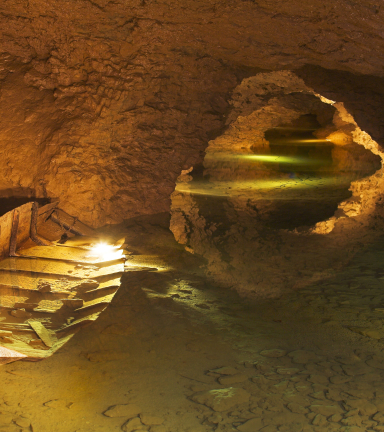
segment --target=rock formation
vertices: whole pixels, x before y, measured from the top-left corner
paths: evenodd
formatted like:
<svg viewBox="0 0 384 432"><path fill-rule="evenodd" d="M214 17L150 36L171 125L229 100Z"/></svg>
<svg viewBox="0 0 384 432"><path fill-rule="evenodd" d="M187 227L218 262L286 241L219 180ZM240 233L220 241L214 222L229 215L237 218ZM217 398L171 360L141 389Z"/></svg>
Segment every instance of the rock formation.
<svg viewBox="0 0 384 432"><path fill-rule="evenodd" d="M315 90L324 95L340 93L336 100L351 103L363 118L371 109L376 112L381 106L383 59L381 55L384 44L381 29L384 11L377 2L347 0L303 3L299 1L186 1L180 2L136 0L132 1L82 0L75 2L65 0L22 2L8 0L0 5L1 41L1 111L2 189L24 188L37 197L60 197L64 208L96 226L119 221L130 216L167 210L176 179L180 172L200 160L210 139L220 134L224 127L229 94L245 76L255 75L255 70L297 69L307 64L366 76L355 79L361 87L352 90L354 76L338 72L330 72L313 68L301 71ZM361 127L375 139L383 135L383 126L377 115ZM365 81L371 92L360 93Z"/></svg>
<svg viewBox="0 0 384 432"><path fill-rule="evenodd" d="M18 199L29 198L49 200L60 198L60 207L96 228L109 223L116 223L133 216L168 211L177 178L183 172L202 163L206 148L221 144L241 120L264 107L254 120L260 122L260 135L250 138L245 130L240 138L248 140L247 149L260 144L265 131L282 123L288 123L308 112L308 104L319 104L319 99L334 106L337 112L330 129L324 107L324 129L317 132L340 143L353 141L380 156L384 127L381 116L384 98L383 59L384 40L382 30L384 8L377 2L369 0L326 0L319 2L252 0L167 1L159 0L60 0L53 2L46 0L21 1L7 0L0 5L0 197ZM357 217L340 225L367 226L378 217L381 197L381 174L375 174L365 181L352 183L353 198L341 205L340 211ZM237 91L273 72L263 91L248 101L242 92L240 100ZM341 147L334 151L333 158L341 169L353 165L353 157ZM274 104L276 81L293 78L292 88ZM329 217L311 228L313 232L324 233L334 232L335 220ZM305 102L292 94L307 94L305 109L297 106ZM364 158L373 167L376 162L365 154Z"/></svg>
<svg viewBox="0 0 384 432"><path fill-rule="evenodd" d="M244 80L233 92L234 97L230 102L232 109L227 117L227 130L208 145L202 175L194 174L192 167L181 175L173 197L171 228L177 240L191 251L206 257L208 272L218 283L235 288L244 295L277 295L288 288L297 288L315 280L330 275L365 241L375 235L374 230L382 217L383 179L381 164L383 154L377 142L361 129L342 103L329 100L308 87L301 78L289 71L260 73ZM272 150L272 143L265 138L274 139L285 148ZM295 131L300 133L296 147L289 142ZM310 128L312 116L317 126L316 130ZM309 139L300 139L300 134L304 136L309 129ZM298 156L306 148L307 157ZM328 145L329 164L325 159Z"/></svg>

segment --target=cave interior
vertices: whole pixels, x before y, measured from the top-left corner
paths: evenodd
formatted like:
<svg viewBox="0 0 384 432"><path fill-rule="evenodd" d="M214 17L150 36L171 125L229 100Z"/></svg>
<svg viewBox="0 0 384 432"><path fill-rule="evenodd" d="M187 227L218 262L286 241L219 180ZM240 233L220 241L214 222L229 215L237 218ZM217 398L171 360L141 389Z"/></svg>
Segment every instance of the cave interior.
<svg viewBox="0 0 384 432"><path fill-rule="evenodd" d="M276 0L5 0L0 8L0 432L384 432L384 423L384 185L384 56L384 6L373 0L311 0L307 2Z"/></svg>

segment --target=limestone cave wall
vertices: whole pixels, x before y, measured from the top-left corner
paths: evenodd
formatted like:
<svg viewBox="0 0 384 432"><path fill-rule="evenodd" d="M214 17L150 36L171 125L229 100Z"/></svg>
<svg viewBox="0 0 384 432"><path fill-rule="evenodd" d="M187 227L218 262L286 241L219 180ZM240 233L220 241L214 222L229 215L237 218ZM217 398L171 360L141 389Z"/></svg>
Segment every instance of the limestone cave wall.
<svg viewBox="0 0 384 432"><path fill-rule="evenodd" d="M116 222L135 215L169 210L171 195L180 172L202 161L208 142L225 131L231 91L244 79L261 71L294 69L307 85L327 98L343 102L360 127L381 145L384 132L384 125L379 113L383 103L384 42L382 28L384 9L378 2L347 0L317 2L252 0L234 1L88 0L28 1L6 0L0 4L0 168L1 196L25 195L41 198L60 198L62 208L95 226Z"/></svg>

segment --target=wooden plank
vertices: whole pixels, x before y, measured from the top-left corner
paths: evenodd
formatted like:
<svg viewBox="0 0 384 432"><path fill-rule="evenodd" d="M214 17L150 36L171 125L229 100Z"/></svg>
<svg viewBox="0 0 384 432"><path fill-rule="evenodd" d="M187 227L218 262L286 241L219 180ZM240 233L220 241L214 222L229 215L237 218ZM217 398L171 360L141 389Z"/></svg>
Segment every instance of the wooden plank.
<svg viewBox="0 0 384 432"><path fill-rule="evenodd" d="M24 331L33 332L29 324L21 323L8 323L0 322L0 329L18 332L20 331ZM53 328L51 327L55 325L54 324L50 322L44 322L45 327L49 328Z"/></svg>
<svg viewBox="0 0 384 432"><path fill-rule="evenodd" d="M93 260L89 257L86 256L89 255L89 250L87 250L76 248L64 248L57 245L51 245L43 247L37 246L31 247L27 249L20 250L20 255L28 257L33 257L48 258L54 260L62 260L78 262L82 262L89 265Z"/></svg>
<svg viewBox="0 0 384 432"><path fill-rule="evenodd" d="M0 219L0 231L1 229L0 238L0 259L5 257L9 255L9 249L11 234L13 214L13 210L3 215Z"/></svg>
<svg viewBox="0 0 384 432"><path fill-rule="evenodd" d="M95 312L91 312L93 308L94 309L100 310L99 309L103 310L111 303L108 301L101 301L96 303L95 303L84 306L75 310L75 312L85 312L90 314L91 313L96 313L96 310Z"/></svg>
<svg viewBox="0 0 384 432"><path fill-rule="evenodd" d="M57 340L51 348L47 350L38 349L34 348L27 344L21 341L17 340L13 340L13 344L3 344L3 348L11 350L14 350L23 357L18 359L29 361L34 361L41 360L50 356L72 338L74 334L70 334Z"/></svg>
<svg viewBox="0 0 384 432"><path fill-rule="evenodd" d="M41 237L39 236L37 232L38 213L39 207L37 202L33 202L31 211L30 230L30 239L35 243L38 245L42 246L46 245L50 245L52 243Z"/></svg>
<svg viewBox="0 0 384 432"><path fill-rule="evenodd" d="M122 257L104 260L90 257L90 250L76 247L62 247L65 245L47 246L43 248L39 246L33 247L19 251L19 256L34 259L32 258L48 259L54 261L58 260L63 262L88 265L94 265L98 267L103 267L120 263L123 264L127 258Z"/></svg>
<svg viewBox="0 0 384 432"><path fill-rule="evenodd" d="M112 300L115 294L116 293L110 293L112 294L107 294L101 297L95 299L89 300L85 302L84 303L81 309L85 309L87 307L101 303L105 303L107 304L111 303ZM81 310L80 309L76 309L79 310Z"/></svg>
<svg viewBox="0 0 384 432"><path fill-rule="evenodd" d="M95 230L78 220L78 218L70 215L64 211L60 209L56 209L51 216L51 220L76 234L86 236L95 236Z"/></svg>
<svg viewBox="0 0 384 432"><path fill-rule="evenodd" d="M75 269L75 264L61 263L57 263L54 261L48 261L36 259L22 259L20 260L16 258L8 258L0 261L0 268L6 270L26 271L30 271L36 273L41 273L52 274L56 275L67 276L67 273L73 272Z"/></svg>
<svg viewBox="0 0 384 432"><path fill-rule="evenodd" d="M37 314L56 314L59 308L55 309L39 308L41 307L37 308L33 311Z"/></svg>
<svg viewBox="0 0 384 432"><path fill-rule="evenodd" d="M99 314L97 312L97 314L85 317L72 322L71 324L62 326L62 327L55 331L58 333L70 331L76 331L83 327L92 323L98 318Z"/></svg>
<svg viewBox="0 0 384 432"><path fill-rule="evenodd" d="M95 269L91 268L90 269L76 268L76 263L69 263L61 261L33 259L29 259L7 258L0 262L0 269L10 271L26 271L51 275L55 275L68 278L69 279L73 278L77 279L82 278L88 278L92 279L103 276L106 276L118 273L123 273L124 269L124 265L120 263L104 267L96 268L98 266L94 265ZM87 265L92 266L92 263Z"/></svg>
<svg viewBox="0 0 384 432"><path fill-rule="evenodd" d="M89 276L79 276L67 275L60 273L51 273L27 270L0 268L0 277L3 277L2 273L16 274L18 278L21 275L35 277L43 278L47 276L57 277L55 278L65 277L69 281L80 281L85 278L91 278L101 282L108 278L114 278L121 277L124 272L122 271L117 271L109 273L101 274L97 274Z"/></svg>
<svg viewBox="0 0 384 432"><path fill-rule="evenodd" d="M54 345L55 341L51 334L51 332L47 330L44 326L40 321L32 320L27 320L29 324L46 346L51 348Z"/></svg>
<svg viewBox="0 0 384 432"><path fill-rule="evenodd" d="M48 357L67 341L82 327L95 321L101 313L110 303L121 283L121 277L124 272L124 258L107 261L99 261L99 257L87 257L90 249L73 247L39 246L19 251L23 257L6 258L0 262L0 295L7 307L26 309L32 316L16 320L8 316L5 308L1 312L9 318L0 318L0 327L5 333L2 344L6 348L12 349L25 355L24 359L34 361ZM48 215L54 206L39 215L40 219ZM31 210L32 205L23 213L25 227L28 218L24 216ZM66 337L57 340L57 334ZM75 226L79 222L71 219ZM43 291L45 283L50 285ZM49 220L44 224L53 223ZM13 336L8 333L13 332Z"/></svg>
<svg viewBox="0 0 384 432"><path fill-rule="evenodd" d="M28 297L32 296L31 299L44 298L48 300L55 300L63 298L59 296L65 296L72 292L83 291L82 286L83 283L89 281L89 279L78 279L63 281L60 279L46 277L39 279L34 276L28 276L20 274L14 275L11 273L0 272L0 295L15 295L17 296ZM100 291L101 294L103 289L109 290L114 288L115 292L120 286L120 277L115 277L112 275L104 281L100 282L97 288L85 292L92 294ZM40 291L38 287L47 282L52 290L45 292Z"/></svg>
<svg viewBox="0 0 384 432"><path fill-rule="evenodd" d="M59 203L59 201L55 201L55 202L48 204L39 208L38 213L38 220L41 219L45 221L57 207Z"/></svg>
<svg viewBox="0 0 384 432"><path fill-rule="evenodd" d="M11 257L17 256L16 252L17 248L17 239L18 235L19 221L20 215L18 209L14 209L13 213L12 222L11 234L9 246L9 256L13 256Z"/></svg>
<svg viewBox="0 0 384 432"><path fill-rule="evenodd" d="M0 365L2 365L15 361L19 360L26 357L27 356L16 351L0 346Z"/></svg>
<svg viewBox="0 0 384 432"><path fill-rule="evenodd" d="M3 344L4 347L10 349L14 350L24 355L23 360L27 360L34 361L42 359L47 357L52 354L50 354L50 350L42 350L36 349L32 347L26 343L14 338L12 343Z"/></svg>
<svg viewBox="0 0 384 432"><path fill-rule="evenodd" d="M20 327L16 324L12 325L11 324L7 326L0 324L0 330L7 330L16 332L29 333L34 333L34 332L29 326L27 327ZM20 323L19 325L21 325Z"/></svg>
<svg viewBox="0 0 384 432"><path fill-rule="evenodd" d="M28 203L23 205L17 208L19 212L19 223L17 239L17 249L30 237L30 228L32 208L33 202Z"/></svg>
<svg viewBox="0 0 384 432"><path fill-rule="evenodd" d="M18 228L17 233L15 240L15 250L24 242L29 238L30 232L30 223L31 217L32 201L21 206L16 209L19 214ZM3 215L0 219L0 226L1 230L0 241L0 258L8 256L11 237L12 227L12 221L15 209Z"/></svg>
<svg viewBox="0 0 384 432"><path fill-rule="evenodd" d="M21 297L28 297L32 296L34 301L40 301L41 299L54 301L55 300L59 300L67 295L69 295L72 291L61 291L57 290L48 292L40 292L37 287L35 288L27 288L20 286L10 285L6 285L0 282L0 297L6 296Z"/></svg>
<svg viewBox="0 0 384 432"><path fill-rule="evenodd" d="M103 297L110 294L115 294L119 288L119 286L115 285L110 285L112 286L100 287L96 289L85 292L82 296L85 300L89 299L89 301L97 299L101 297Z"/></svg>
<svg viewBox="0 0 384 432"><path fill-rule="evenodd" d="M83 299L75 298L66 298L68 299L63 299L61 300L64 306L74 310L76 310L79 308L83 307L84 302Z"/></svg>
<svg viewBox="0 0 384 432"><path fill-rule="evenodd" d="M37 231L38 235L39 235L50 241L58 241L64 233L65 229L61 228L58 224L55 223L49 218L45 221L42 216L41 218L38 218Z"/></svg>

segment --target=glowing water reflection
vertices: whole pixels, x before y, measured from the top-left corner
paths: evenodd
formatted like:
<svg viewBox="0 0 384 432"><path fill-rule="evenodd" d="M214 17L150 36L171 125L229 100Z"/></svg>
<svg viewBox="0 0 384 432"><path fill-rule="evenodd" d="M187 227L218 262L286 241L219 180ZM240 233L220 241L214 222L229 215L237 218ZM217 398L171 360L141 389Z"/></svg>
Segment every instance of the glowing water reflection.
<svg viewBox="0 0 384 432"><path fill-rule="evenodd" d="M254 193L258 191L265 191L294 190L317 189L349 185L353 178L344 176L314 177L307 176L299 177L293 174L292 178L277 178L237 181L216 181L212 183L205 181L194 181L190 183L180 183L175 187L178 192L202 195L223 196L221 197L237 195L251 190ZM301 199L301 196L297 196L297 199ZM317 196L313 196L313 199L317 199Z"/></svg>
<svg viewBox="0 0 384 432"><path fill-rule="evenodd" d="M309 157L291 156L285 156L265 154L241 154L219 153L207 153L205 160L208 161L215 161L242 162L255 161L253 162L274 163L297 164L305 165L306 164L316 164L320 165L326 163L326 160L322 159L314 159Z"/></svg>

